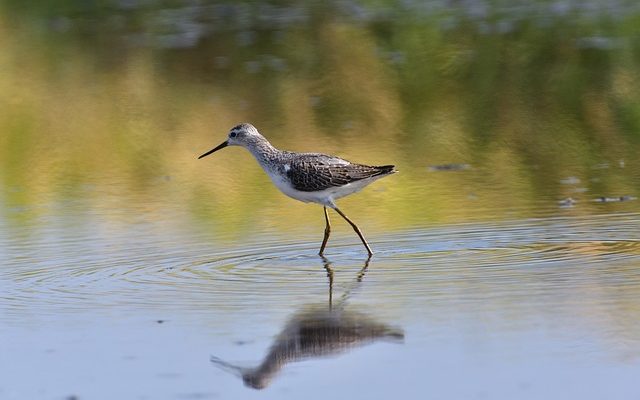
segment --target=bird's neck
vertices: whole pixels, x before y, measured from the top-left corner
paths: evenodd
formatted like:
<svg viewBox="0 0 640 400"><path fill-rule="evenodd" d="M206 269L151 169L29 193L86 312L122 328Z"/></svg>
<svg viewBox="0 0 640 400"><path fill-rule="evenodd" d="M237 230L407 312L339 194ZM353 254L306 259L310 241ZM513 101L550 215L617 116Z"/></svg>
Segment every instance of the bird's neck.
<svg viewBox="0 0 640 400"><path fill-rule="evenodd" d="M264 166L265 164L269 164L269 162L278 156L281 151L274 147L268 140L263 137L260 137L255 139L251 146L248 146L248 150L252 153L256 160Z"/></svg>

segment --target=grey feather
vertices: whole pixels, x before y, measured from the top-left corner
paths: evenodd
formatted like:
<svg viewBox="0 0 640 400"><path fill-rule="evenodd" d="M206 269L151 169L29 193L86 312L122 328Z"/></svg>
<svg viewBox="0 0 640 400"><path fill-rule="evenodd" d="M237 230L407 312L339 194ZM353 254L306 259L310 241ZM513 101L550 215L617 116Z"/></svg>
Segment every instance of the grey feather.
<svg viewBox="0 0 640 400"><path fill-rule="evenodd" d="M394 172L394 165L376 166L371 166L360 164L356 164L336 157L315 153L304 153L300 154L292 153L288 153L288 168L283 171L291 183L296 190L307 192L319 191L335 187L343 186L353 182L381 175L386 175Z"/></svg>

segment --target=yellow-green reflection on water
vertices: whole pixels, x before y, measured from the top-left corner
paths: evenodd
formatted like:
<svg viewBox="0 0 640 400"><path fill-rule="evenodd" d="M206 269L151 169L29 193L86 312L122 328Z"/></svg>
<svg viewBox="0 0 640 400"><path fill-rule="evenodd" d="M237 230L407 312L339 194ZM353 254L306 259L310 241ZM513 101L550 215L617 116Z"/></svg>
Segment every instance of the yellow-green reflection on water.
<svg viewBox="0 0 640 400"><path fill-rule="evenodd" d="M282 30L280 40L241 47L233 36L224 35L183 52L131 47L109 57L66 34L42 35L26 17L13 21L5 14L2 25L0 144L5 207L28 207L80 198L92 208L110 208L115 200L160 209L180 207L199 221L232 232L248 224L274 224L284 230L313 214L276 192L248 155L234 149L198 162L194 157L223 138L229 127L241 121L251 121L280 148L331 153L356 161L374 164L395 163L401 172L345 202L345 209L383 229L397 229L408 225L516 218L560 213L581 214L637 209L637 205L604 206L591 200L604 196L637 195L638 157L638 84L635 46L639 37L625 34L626 24L608 30L614 48L584 47L581 41L600 26L576 23L572 31L560 24L544 28L522 24L511 33L475 35L461 27L442 34L433 20L415 20L407 26L390 22L384 35L374 27L319 18L317 24ZM468 163L466 171L429 173L429 165ZM559 210L557 202L569 197L579 200L570 210ZM397 62L386 55L394 48L403 56ZM8 219L32 218L37 211L22 216L9 212ZM229 61L223 66L213 63L217 56ZM287 211L275 219L270 208ZM266 56L276 54L282 65ZM323 218L313 218L314 230Z"/></svg>

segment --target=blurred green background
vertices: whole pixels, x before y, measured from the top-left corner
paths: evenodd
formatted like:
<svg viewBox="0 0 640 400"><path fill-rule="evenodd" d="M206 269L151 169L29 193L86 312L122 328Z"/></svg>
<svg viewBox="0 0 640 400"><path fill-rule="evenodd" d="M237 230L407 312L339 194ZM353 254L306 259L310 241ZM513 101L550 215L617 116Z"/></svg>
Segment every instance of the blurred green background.
<svg viewBox="0 0 640 400"><path fill-rule="evenodd" d="M262 224L287 229L315 213L310 229L315 232L323 223L321 215L279 194L248 154L234 148L198 162L195 157L223 140L229 128L243 121L254 123L276 147L298 151L319 151L370 164L396 164L400 173L345 201L345 211L356 218L366 215L374 227L399 228L412 225L602 212L604 207L637 211L637 200L609 206L593 200L603 196L637 196L640 179L640 5L635 1L432 1L266 1L220 2L213 1L73 0L41 1L3 0L0 9L0 211L11 225L35 224L54 207L68 207L73 215L102 209L109 218L127 218L112 210L132 207L161 216L169 210L183 210L180 218L238 233ZM469 164L464 171L432 172L429 166L453 163ZM272 218L269 209L286 207L287 218ZM562 208L557 203L569 197L578 201L574 207Z"/></svg>

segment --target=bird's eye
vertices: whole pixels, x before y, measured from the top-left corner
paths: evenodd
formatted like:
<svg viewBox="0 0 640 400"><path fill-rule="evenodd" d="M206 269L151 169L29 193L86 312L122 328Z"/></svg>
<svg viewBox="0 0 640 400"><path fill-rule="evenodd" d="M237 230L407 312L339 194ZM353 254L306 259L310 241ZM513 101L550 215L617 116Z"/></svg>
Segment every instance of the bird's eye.
<svg viewBox="0 0 640 400"><path fill-rule="evenodd" d="M234 138L234 136L235 138L237 134L236 133L236 132L231 132L230 135L230 137Z"/></svg>

